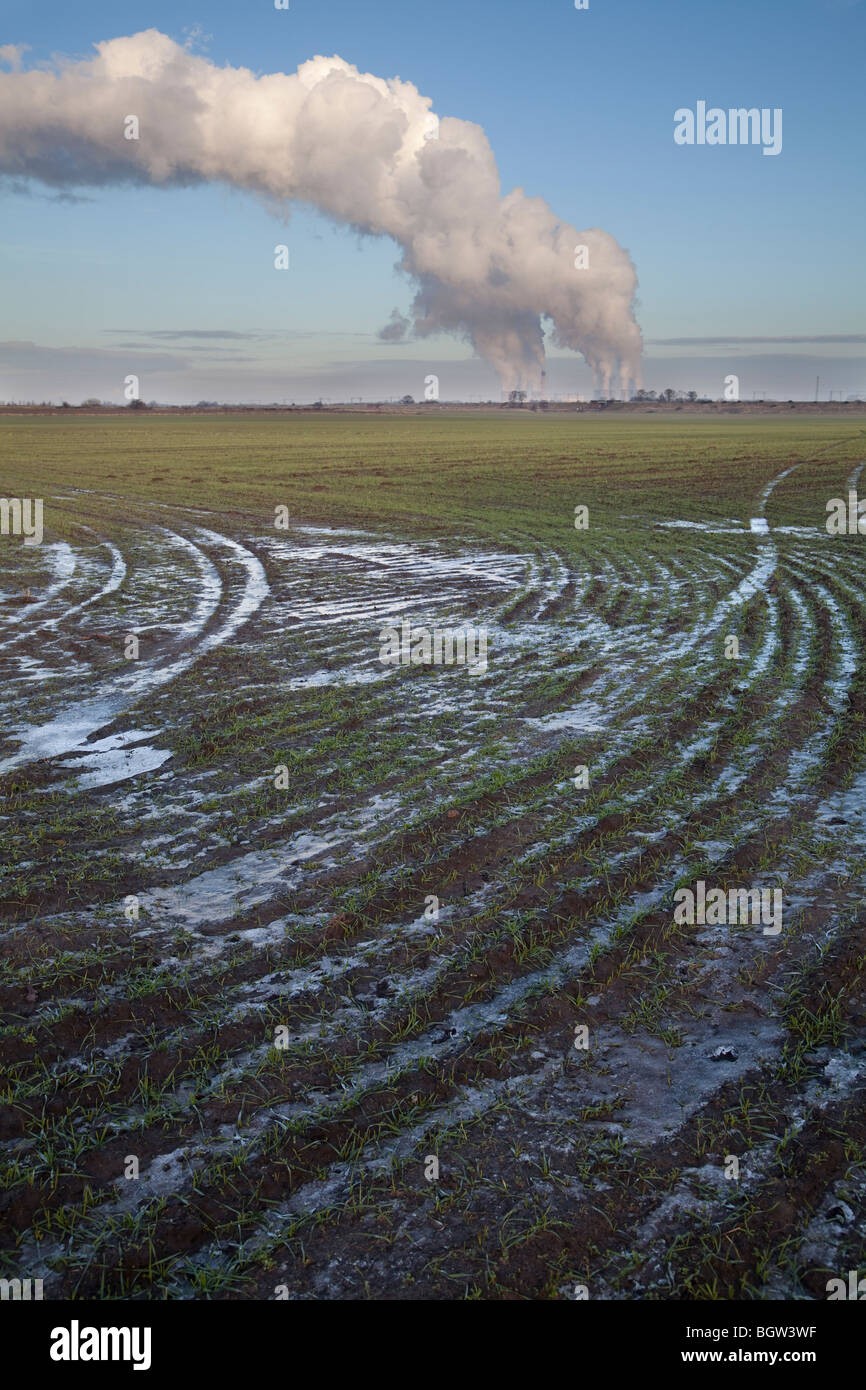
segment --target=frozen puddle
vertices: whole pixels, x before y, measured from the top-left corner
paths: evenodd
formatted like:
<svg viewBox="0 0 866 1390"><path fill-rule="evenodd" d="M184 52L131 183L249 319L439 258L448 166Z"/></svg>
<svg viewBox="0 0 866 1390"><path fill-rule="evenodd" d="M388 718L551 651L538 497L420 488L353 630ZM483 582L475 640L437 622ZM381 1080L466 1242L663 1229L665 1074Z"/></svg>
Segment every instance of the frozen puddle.
<svg viewBox="0 0 866 1390"><path fill-rule="evenodd" d="M109 785L157 768L172 756L171 752L150 747L130 747L156 734L156 730L133 730L108 736L91 744L87 742L91 735L115 719L122 706L116 701L95 701L81 707L74 713L41 726L24 726L15 731L27 752L25 759L20 752L0 763L0 773L27 761L44 758L57 758L59 770L83 771L76 784L83 789Z"/></svg>
<svg viewBox="0 0 866 1390"><path fill-rule="evenodd" d="M14 730L14 737L22 743L17 753L0 762L0 774L24 762L43 758L58 757L81 748L92 734L116 718L122 707L118 700L95 700L78 706L73 710L42 725L22 725Z"/></svg>
<svg viewBox="0 0 866 1390"><path fill-rule="evenodd" d="M732 519L726 522L715 523L683 519L679 520L660 521L655 523L658 528L688 529L715 534L729 534L734 533L742 535L744 530L742 524Z"/></svg>
<svg viewBox="0 0 866 1390"><path fill-rule="evenodd" d="M47 586L41 598L28 604L22 609L4 616L4 622L11 626L31 621L33 614L45 607L69 584L76 571L77 563L76 556L67 542L57 542L43 547L43 554L40 558L48 559L55 580Z"/></svg>
<svg viewBox="0 0 866 1390"><path fill-rule="evenodd" d="M253 851L222 866L204 872L177 889L156 889L141 895L141 904L154 913L184 925L187 929L223 923L237 914L269 902L280 885L288 892L301 878L300 866L307 860L324 854L334 847L335 841L304 832L296 836L281 849L273 851ZM334 867L332 860L323 861L322 867Z"/></svg>
<svg viewBox="0 0 866 1390"><path fill-rule="evenodd" d="M73 769L92 769L79 776L77 785L82 789L105 786L126 780L139 774L156 770L172 756L171 750L162 750L147 746L129 747L157 731L132 731L106 737L89 746L80 756L63 759L63 766Z"/></svg>
<svg viewBox="0 0 866 1390"><path fill-rule="evenodd" d="M572 730L582 733L593 733L602 731L609 721L609 717L595 701L586 701L571 709L559 712L540 718L527 718L525 722L529 726L545 731Z"/></svg>

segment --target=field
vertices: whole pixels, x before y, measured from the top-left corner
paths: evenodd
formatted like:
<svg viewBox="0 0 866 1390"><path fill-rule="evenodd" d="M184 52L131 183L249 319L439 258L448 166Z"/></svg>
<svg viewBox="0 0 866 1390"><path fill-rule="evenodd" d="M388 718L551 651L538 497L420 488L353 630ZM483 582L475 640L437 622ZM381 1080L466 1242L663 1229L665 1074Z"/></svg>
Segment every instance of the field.
<svg viewBox="0 0 866 1390"><path fill-rule="evenodd" d="M46 1297L168 1299L817 1299L866 1259L866 907L866 674L864 538L826 533L826 504L860 482L866 418L604 418L507 411L393 415L6 417L0 423L3 495L44 499L44 544L0 536L0 1088L2 1275L43 1278ZM406 618L416 627L486 629L487 667L382 664L379 630ZM782 923L678 921L675 893L702 881L708 891L781 890Z"/></svg>

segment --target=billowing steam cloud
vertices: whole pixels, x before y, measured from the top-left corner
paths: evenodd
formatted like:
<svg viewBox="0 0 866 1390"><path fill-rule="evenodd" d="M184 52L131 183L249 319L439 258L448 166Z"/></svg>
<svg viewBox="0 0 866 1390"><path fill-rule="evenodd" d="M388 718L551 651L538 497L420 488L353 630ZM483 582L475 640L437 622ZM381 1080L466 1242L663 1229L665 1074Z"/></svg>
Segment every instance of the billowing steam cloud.
<svg viewBox="0 0 866 1390"><path fill-rule="evenodd" d="M544 363L542 319L551 319L555 344L582 352L607 396L616 380L622 390L639 377L641 338L631 307L637 279L629 255L602 229L579 231L557 219L545 202L516 189L502 198L496 162L481 127L455 118L437 119L412 83L364 74L339 58L314 57L292 74L255 75L248 69L216 66L154 29L98 44L93 60L58 64L57 69L0 73L0 174L63 188L126 182L166 185L219 180L274 200L298 200L366 233L391 236L403 249L402 267L417 284L410 325L395 314L384 331L387 339L444 332L462 335L499 371L504 387L538 388ZM129 114L138 117L139 139L126 139L124 122ZM574 256L578 244L589 248L585 257Z"/></svg>

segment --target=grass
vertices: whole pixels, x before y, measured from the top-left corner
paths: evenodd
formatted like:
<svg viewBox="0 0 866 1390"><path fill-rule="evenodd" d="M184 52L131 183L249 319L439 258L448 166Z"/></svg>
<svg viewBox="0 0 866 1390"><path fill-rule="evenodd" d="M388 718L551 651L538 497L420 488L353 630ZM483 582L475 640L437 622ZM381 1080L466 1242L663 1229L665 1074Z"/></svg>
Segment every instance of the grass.
<svg viewBox="0 0 866 1390"><path fill-rule="evenodd" d="M102 1297L273 1298L276 1285L336 1297L568 1298L575 1283L629 1297L761 1297L778 1286L820 1297L798 1254L817 1206L863 1162L862 1077L855 1067L844 1088L822 1085L821 1049L847 1067L864 1013L858 836L825 820L864 772L866 673L860 631L866 576L857 538L821 539L824 508L863 457L864 418L613 419L504 412L469 417L444 411L409 417L4 417L8 495L45 495L48 538L87 547L83 524L118 546L129 566L119 592L19 648L58 672L26 690L28 721L45 720L70 691L85 699L125 667L110 642L134 625L163 627L193 604L196 572L166 550L160 526L194 537L202 523L248 547L265 564L271 596L231 640L121 709L111 729L148 729L172 757L156 774L88 792L49 760L15 768L2 783L0 863L3 1098L11 1118L0 1136L7 1187L5 1268L38 1259L55 1291ZM422 666L359 682L375 643L376 539L436 560L432 578L411 591L415 608L491 623L491 682ZM702 877L727 889L764 877L792 898L782 937L674 925L672 890ZM817 527L817 540L777 529L774 584L717 613L757 560L748 522L768 481L796 464L770 497L772 527ZM510 581L484 588L493 560L460 578L459 567L482 546L513 566ZM747 1042L764 1037L751 1063L705 1065L718 1041ZM214 548L226 609L241 590L229 559ZM731 1151L743 1158L739 1184L713 1180ZM16 555L0 550L0 583L14 592ZM166 1190L160 1161L179 1150L184 1162ZM343 616L319 628L307 618L323 603ZM651 1231L673 1196L663 1252ZM295 530L274 532L274 508L287 504ZM735 632L746 659L725 661L724 636ZM590 507L590 530L574 531L576 504ZM573 1029L585 1022L592 1045L578 1054ZM140 1157L141 1179L123 1178L127 1155ZM587 789L572 786L575 764L590 767ZM715 526L706 532L656 524L688 520ZM440 1156L440 1179L423 1176L427 1155ZM142 902L137 921L122 914L127 894Z"/></svg>

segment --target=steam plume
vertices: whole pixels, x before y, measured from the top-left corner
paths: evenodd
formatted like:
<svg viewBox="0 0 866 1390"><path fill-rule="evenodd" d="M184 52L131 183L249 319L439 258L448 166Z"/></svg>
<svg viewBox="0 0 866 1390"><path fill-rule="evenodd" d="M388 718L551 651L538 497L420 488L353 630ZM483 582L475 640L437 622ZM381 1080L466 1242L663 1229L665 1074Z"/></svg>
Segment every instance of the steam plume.
<svg viewBox="0 0 866 1390"><path fill-rule="evenodd" d="M602 229L580 231L558 220L544 201L516 189L503 197L494 156L481 126L450 117L438 120L412 83L363 74L338 57L314 57L292 74L257 75L244 68L219 67L154 29L96 44L96 57L45 69L0 73L0 173L14 179L34 179L58 188L129 182L165 185L219 180L275 201L298 200L366 233L392 237L403 248L402 266L416 283L411 326L417 337L446 332L463 336L498 370L504 387L538 388L544 363L542 320L551 319L555 344L582 352L607 396L615 380L623 390L639 377L641 337L631 308L637 279L629 255ZM124 138L124 119L132 113L139 118L139 140ZM588 268L575 269L575 246L588 247ZM399 314L387 327L386 338L399 337Z"/></svg>

